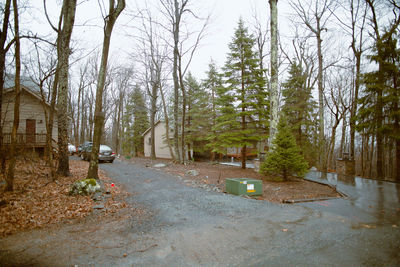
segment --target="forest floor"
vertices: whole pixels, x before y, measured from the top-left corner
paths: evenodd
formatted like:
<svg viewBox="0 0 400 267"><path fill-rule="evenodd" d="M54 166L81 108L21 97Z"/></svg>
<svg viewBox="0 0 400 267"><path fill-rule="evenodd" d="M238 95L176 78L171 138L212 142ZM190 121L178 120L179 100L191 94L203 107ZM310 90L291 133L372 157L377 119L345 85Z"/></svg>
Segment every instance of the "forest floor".
<svg viewBox="0 0 400 267"><path fill-rule="evenodd" d="M71 175L67 177L58 177L57 181L52 181L49 175L50 171L43 160L28 160L18 161L15 170L14 191L10 192L5 192L0 189L0 237L12 234L29 229L40 228L47 225L58 223L69 223L78 222L89 215L97 217L96 220L112 216L120 216L123 212L117 212L122 210L131 209L124 200L129 194L117 185L111 187L112 180L105 175L103 171L99 169L99 177L102 182L106 190L110 191L109 195L102 203L96 202L89 196L70 196L69 191L73 182L86 178L89 163L85 161L78 161L74 160L70 161L70 167ZM105 206L98 212L93 212L95 206L99 204ZM139 208L129 212L133 214L142 212ZM4 177L0 177L1 182Z"/></svg>
<svg viewBox="0 0 400 267"><path fill-rule="evenodd" d="M126 160L146 167L152 167L156 164L161 163L167 164L165 168L160 169L181 178L188 186L198 186L198 184L210 185L211 189L217 187L221 192L225 192L225 178L251 178L263 180L263 195L255 198L257 199L280 203L287 202L329 198L342 197L333 187L295 177L290 177L288 181L280 182L268 181L268 177L256 172L252 168L243 169L239 167L207 162L192 162L186 165L180 164L175 164L172 160L162 159L152 160L148 158L140 157L134 157ZM193 176L187 173L191 170L196 170L199 175Z"/></svg>

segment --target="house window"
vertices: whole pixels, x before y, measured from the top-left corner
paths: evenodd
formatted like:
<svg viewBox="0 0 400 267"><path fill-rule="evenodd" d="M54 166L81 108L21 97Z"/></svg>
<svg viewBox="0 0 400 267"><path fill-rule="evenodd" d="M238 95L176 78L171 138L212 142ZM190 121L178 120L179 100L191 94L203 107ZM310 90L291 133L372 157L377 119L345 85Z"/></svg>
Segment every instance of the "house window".
<svg viewBox="0 0 400 267"><path fill-rule="evenodd" d="M148 140L148 144L151 145L151 137L149 137Z"/></svg>

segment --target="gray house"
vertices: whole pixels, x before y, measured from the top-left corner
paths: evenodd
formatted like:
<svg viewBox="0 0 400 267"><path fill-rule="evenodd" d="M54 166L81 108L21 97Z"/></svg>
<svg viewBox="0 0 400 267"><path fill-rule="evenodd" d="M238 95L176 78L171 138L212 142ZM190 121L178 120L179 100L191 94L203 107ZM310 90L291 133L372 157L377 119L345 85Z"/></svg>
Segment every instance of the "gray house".
<svg viewBox="0 0 400 267"><path fill-rule="evenodd" d="M44 151L46 139L46 123L44 109L49 113L50 111L50 105L46 102L43 101L38 88L28 77L21 78L20 116L17 138L17 142L20 147L29 148L41 153ZM10 145L11 141L11 135L14 118L15 91L13 77L11 76L5 78L3 95L1 119L3 132L3 145L6 146ZM58 137L57 117L55 115L52 135L52 139L56 141Z"/></svg>

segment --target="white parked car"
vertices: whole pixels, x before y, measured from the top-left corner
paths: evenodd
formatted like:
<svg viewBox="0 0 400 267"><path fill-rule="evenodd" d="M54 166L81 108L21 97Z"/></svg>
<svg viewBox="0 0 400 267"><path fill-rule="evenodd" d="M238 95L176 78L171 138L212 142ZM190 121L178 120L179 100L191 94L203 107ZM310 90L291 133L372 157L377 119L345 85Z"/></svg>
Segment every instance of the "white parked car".
<svg viewBox="0 0 400 267"><path fill-rule="evenodd" d="M68 151L70 155L72 155L78 152L77 151L77 150L75 146L69 143L68 144Z"/></svg>

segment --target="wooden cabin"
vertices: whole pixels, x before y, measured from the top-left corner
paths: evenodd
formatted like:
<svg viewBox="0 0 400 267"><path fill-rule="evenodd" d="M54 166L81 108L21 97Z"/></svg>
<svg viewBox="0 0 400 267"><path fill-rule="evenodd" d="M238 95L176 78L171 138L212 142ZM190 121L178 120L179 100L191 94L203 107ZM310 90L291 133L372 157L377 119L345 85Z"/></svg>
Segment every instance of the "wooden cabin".
<svg viewBox="0 0 400 267"><path fill-rule="evenodd" d="M35 151L42 155L46 144L46 123L44 109L49 115L50 109L50 105L46 102L43 101L38 88L34 84L33 82L26 78L21 78L20 112L19 125L17 135L17 143L19 148L22 148ZM13 77L10 79L5 79L2 104L1 123L3 123L3 146L9 146L11 143L11 134L13 125L14 115L15 91ZM55 146L58 136L57 115L55 115L52 136L53 142Z"/></svg>

